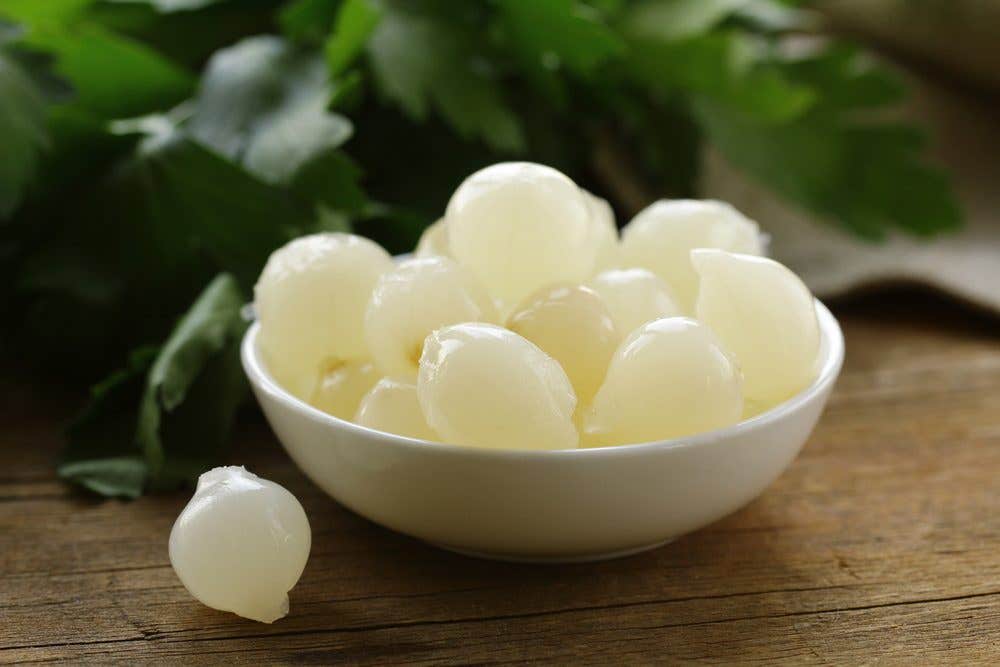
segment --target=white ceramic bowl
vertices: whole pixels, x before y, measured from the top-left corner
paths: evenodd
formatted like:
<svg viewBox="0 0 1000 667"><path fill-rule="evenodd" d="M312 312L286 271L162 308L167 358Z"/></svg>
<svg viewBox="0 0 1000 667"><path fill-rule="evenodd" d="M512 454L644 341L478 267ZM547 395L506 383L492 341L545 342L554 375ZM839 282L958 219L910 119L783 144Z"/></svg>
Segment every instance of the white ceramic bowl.
<svg viewBox="0 0 1000 667"><path fill-rule="evenodd" d="M340 503L376 523L454 551L496 559L534 561L578 561L611 558L650 549L730 514L760 494L793 460L809 436L822 411L843 363L844 347L839 324L818 300L816 304L822 336L820 373L814 383L798 395L767 412L731 427L680 439L607 448L549 451L488 450L425 442L375 431L325 414L287 393L270 377L257 352L258 323L249 328L242 345L242 362L255 394L279 440L305 474Z"/></svg>

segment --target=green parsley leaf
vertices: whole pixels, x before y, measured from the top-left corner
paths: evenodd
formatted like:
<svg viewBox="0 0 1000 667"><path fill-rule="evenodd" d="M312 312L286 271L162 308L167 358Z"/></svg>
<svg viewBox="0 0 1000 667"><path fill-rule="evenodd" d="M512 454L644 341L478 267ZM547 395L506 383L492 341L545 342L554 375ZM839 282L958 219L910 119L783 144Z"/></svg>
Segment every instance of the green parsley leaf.
<svg viewBox="0 0 1000 667"><path fill-rule="evenodd" d="M324 61L314 52L304 52L278 37L262 36L247 39L216 53L207 66L196 103L196 109L188 125L192 136L231 160L241 163L252 173L268 183L288 184L302 165L319 155L340 146L352 135L352 125L343 115L327 111L331 91Z"/></svg>
<svg viewBox="0 0 1000 667"><path fill-rule="evenodd" d="M267 184L187 136L167 118L146 119L142 128L118 125L120 131L140 129L147 132L134 157L120 168L105 196L117 204L116 216L124 219L132 230L122 251L128 272L149 276L143 283L160 291L169 290L172 283L189 284L192 279L220 270L232 273L244 287L252 286L268 255L292 236L305 230L307 223L304 213L282 190Z"/></svg>
<svg viewBox="0 0 1000 667"><path fill-rule="evenodd" d="M921 139L911 128L893 123L879 123L814 113L784 125L768 125L755 122L712 103L702 103L695 107L709 138L733 164L789 199L843 225L848 230L868 239L880 239L891 226L919 235L928 235L957 228L961 215L947 180L940 171L924 164L920 159Z"/></svg>
<svg viewBox="0 0 1000 667"><path fill-rule="evenodd" d="M33 30L43 27L48 27L65 24L79 17L96 0L46 0L42 2L35 0L5 0L0 10L0 15L4 15L28 26Z"/></svg>
<svg viewBox="0 0 1000 667"><path fill-rule="evenodd" d="M105 457L62 462L57 468L57 474L61 477L105 497L114 497L137 498L142 494L147 474L147 466L143 460L136 456L125 456L117 457Z"/></svg>
<svg viewBox="0 0 1000 667"><path fill-rule="evenodd" d="M196 9L164 12L156 8L147 0L110 2L101 0L90 5L84 14L84 21L98 24L109 30L145 45L171 61L190 71L198 71L214 52L250 35L265 33L274 28L273 0L226 0L209 3ZM314 27L324 35L330 24Z"/></svg>
<svg viewBox="0 0 1000 667"><path fill-rule="evenodd" d="M862 110L887 106L900 102L904 97L905 90L900 78L887 68L880 66L872 59L861 53L856 47L846 44L834 44L816 54L783 63L783 69L789 77L822 92L819 102L814 111L825 115L856 110Z"/></svg>
<svg viewBox="0 0 1000 667"><path fill-rule="evenodd" d="M329 0L294 0L284 6L278 15L278 22L284 35L297 42L305 44L320 44L326 39L329 31L340 9L338 4Z"/></svg>
<svg viewBox="0 0 1000 667"><path fill-rule="evenodd" d="M869 113L897 102L903 94L899 79L846 45L834 45L810 56L784 62L782 68L788 78L817 91L816 103L805 114L788 123L766 125L709 101L697 102L695 108L709 138L732 163L746 170L750 175L796 203L836 221L855 234L874 240L883 238L891 226L924 237L957 228L962 216L944 173L922 162L923 137L916 129L900 121L880 118Z"/></svg>
<svg viewBox="0 0 1000 667"><path fill-rule="evenodd" d="M770 63L758 61L752 52L752 46L743 34L727 30L680 40L664 40L657 38L637 37L630 41L630 69L633 76L646 86L671 94L710 98L718 105L765 122L779 123L800 116L816 101L817 92L792 80L778 67Z"/></svg>
<svg viewBox="0 0 1000 667"><path fill-rule="evenodd" d="M378 23L381 14L370 0L346 0L338 12L335 26L326 43L325 52L330 74L335 77L343 73L362 52L366 42Z"/></svg>
<svg viewBox="0 0 1000 667"><path fill-rule="evenodd" d="M4 155L0 162L0 219L9 216L20 203L26 189L38 174L42 152L50 147L50 135L46 125L47 100L39 85L9 49L0 44L0 143L3 147Z"/></svg>
<svg viewBox="0 0 1000 667"><path fill-rule="evenodd" d="M432 105L460 135L467 138L480 137L495 150L516 152L524 149L524 137L520 122L504 101L502 91L486 61L477 55L469 32L457 30L440 18L396 9L385 13L368 42L368 53L379 89L388 98L396 102L414 119L425 120Z"/></svg>
<svg viewBox="0 0 1000 667"><path fill-rule="evenodd" d="M104 496L135 498L141 494L146 482L148 467L135 441L136 416L145 376L157 353L157 347L143 347L132 353L125 368L114 373L92 389L90 403L67 429L68 444L57 468L60 477Z"/></svg>
<svg viewBox="0 0 1000 667"><path fill-rule="evenodd" d="M623 23L625 31L636 36L670 41L689 38L701 35L713 28L730 15L749 4L749 0L645 0L632 7Z"/></svg>
<svg viewBox="0 0 1000 667"><path fill-rule="evenodd" d="M618 35L602 22L598 12L574 0L538 0L534 2L525 2L518 0L498 0L501 18L512 37L515 48L529 65L552 70L562 65L578 75L589 75L598 66L623 52L625 47L624 43Z"/></svg>
<svg viewBox="0 0 1000 667"><path fill-rule="evenodd" d="M103 118L109 119L139 115L176 104L190 94L195 86L190 74L145 45L107 30L93 23L83 23L70 29L42 29L28 34L25 41L28 45L50 52L55 59L57 72L71 83L76 92L75 105Z"/></svg>
<svg viewBox="0 0 1000 667"><path fill-rule="evenodd" d="M291 191L304 201L313 202L328 215L338 212L352 216L358 216L363 212L368 202L366 195L360 186L361 170L353 160L341 151L331 151L322 154L307 162L297 171L291 185Z"/></svg>
<svg viewBox="0 0 1000 667"><path fill-rule="evenodd" d="M245 299L234 278L222 273L209 284L176 326L162 347L143 347L131 354L128 365L94 388L91 403L68 429L69 444L58 469L60 476L104 496L138 497L145 487L168 488L195 481L200 472L219 462L237 410L246 394L246 382L239 364L239 343L247 324L239 314Z"/></svg>
<svg viewBox="0 0 1000 667"><path fill-rule="evenodd" d="M780 0L746 0L731 16L742 25L757 32L768 35L786 33L793 31L808 32L817 32L822 26L818 16L796 7L791 3Z"/></svg>
<svg viewBox="0 0 1000 667"><path fill-rule="evenodd" d="M136 436L153 482L158 486L170 486L190 479L204 468L206 461L215 460L227 438L234 414L242 398L244 383L236 351L246 324L241 316L244 297L232 275L221 274L210 283L179 322L159 352L148 373L145 390L140 406ZM208 386L194 399L196 381Z"/></svg>
<svg viewBox="0 0 1000 667"><path fill-rule="evenodd" d="M165 13L192 11L202 9L211 5L229 1L227 0L103 0L106 2L125 4L148 4L158 11Z"/></svg>

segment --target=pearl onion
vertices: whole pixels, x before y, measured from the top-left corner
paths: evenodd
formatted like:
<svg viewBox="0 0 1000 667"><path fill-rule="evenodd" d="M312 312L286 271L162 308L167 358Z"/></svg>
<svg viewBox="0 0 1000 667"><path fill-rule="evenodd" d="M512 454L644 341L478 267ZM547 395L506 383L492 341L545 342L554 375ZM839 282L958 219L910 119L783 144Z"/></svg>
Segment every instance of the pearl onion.
<svg viewBox="0 0 1000 667"><path fill-rule="evenodd" d="M485 448L526 449L567 449L576 447L578 438L572 419L576 400L570 381L558 363L533 344L509 330L489 324L469 323L442 328L428 336L420 362L417 386L418 399L429 424L446 442Z"/></svg>
<svg viewBox="0 0 1000 667"><path fill-rule="evenodd" d="M585 403L593 397L604 378L607 367L620 339L608 309L599 295L588 287L564 285L542 289L521 303L507 322L508 328L536 345L560 364L569 378L579 401Z"/></svg>
<svg viewBox="0 0 1000 667"><path fill-rule="evenodd" d="M358 424L377 430L411 438L435 441L440 437L429 427L419 405L416 386L393 378L382 378L366 395L362 400L354 420Z"/></svg>
<svg viewBox="0 0 1000 667"><path fill-rule="evenodd" d="M764 406L771 406L790 397L810 384L816 376L820 336L814 301L810 291L794 273L779 263L769 259L702 248L691 253L691 260L701 279L696 308L698 318L712 328L740 363L745 381L744 390L748 399Z"/></svg>
<svg viewBox="0 0 1000 667"><path fill-rule="evenodd" d="M697 291L697 278L689 258L691 249L706 247L758 255L762 253L761 239L757 224L724 202L695 200L660 200L643 210L622 230L622 255L626 265L644 267L654 272L666 281L684 312L692 315Z"/></svg>
<svg viewBox="0 0 1000 667"><path fill-rule="evenodd" d="M407 378L415 378L425 338L434 330L450 324L473 321L495 322L499 317L490 297L467 271L450 259L441 256L404 261L394 270L383 274L374 288L365 317L365 337L372 356L382 374Z"/></svg>
<svg viewBox="0 0 1000 667"><path fill-rule="evenodd" d="M421 235L414 252L414 256L420 258L436 256L447 257L451 256L450 250L448 246L448 232L442 219L428 226Z"/></svg>
<svg viewBox="0 0 1000 667"><path fill-rule="evenodd" d="M501 302L513 305L537 289L553 282L583 280L593 270L595 249L591 242L590 209L580 189L567 177L554 169L533 163L513 162L496 164L474 173L461 184L450 200L446 212L449 246L454 257L474 272L482 284Z"/></svg>
<svg viewBox="0 0 1000 667"><path fill-rule="evenodd" d="M207 606L261 622L270 623L286 615L289 608L288 592L298 581L308 558L311 544L311 530L303 508L292 494L279 485L234 466L216 468L201 475L194 495L177 519L170 534L169 553L171 565L190 594Z"/></svg>
<svg viewBox="0 0 1000 667"><path fill-rule="evenodd" d="M343 233L327 233L302 237L287 244L271 255L255 287L255 306L260 325L261 351L272 375L289 393L307 399L322 365L333 361L367 357L362 325L366 306L373 287L380 274L393 268L392 259L382 248L367 239Z"/></svg>
<svg viewBox="0 0 1000 667"><path fill-rule="evenodd" d="M667 284L657 275L645 269L634 268L604 271L593 278L587 283L602 299L608 308L620 336L626 336L640 326L652 320L679 315L681 312L675 301Z"/></svg>
<svg viewBox="0 0 1000 667"><path fill-rule="evenodd" d="M588 445L598 444L607 445L637 443L680 437L727 426L740 420L742 407L740 370L709 328L690 318L676 317L648 322L626 338L616 351L612 359L604 382L595 397L584 424Z"/></svg>
<svg viewBox="0 0 1000 667"><path fill-rule="evenodd" d="M362 398L375 384L379 378L375 365L366 360L333 363L320 375L314 389L310 394L309 403L315 407L331 415L347 420L353 417Z"/></svg>
<svg viewBox="0 0 1000 667"><path fill-rule="evenodd" d="M590 228L591 242L595 248L595 261L592 272L597 272L619 267L622 261L618 232L612 208L607 201L584 190L582 190L590 212Z"/></svg>

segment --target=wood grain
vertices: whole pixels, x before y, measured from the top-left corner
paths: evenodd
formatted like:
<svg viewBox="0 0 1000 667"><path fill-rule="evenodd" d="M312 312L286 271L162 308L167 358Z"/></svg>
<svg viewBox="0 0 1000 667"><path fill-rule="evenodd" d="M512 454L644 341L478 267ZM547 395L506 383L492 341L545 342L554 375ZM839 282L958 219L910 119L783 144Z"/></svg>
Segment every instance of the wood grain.
<svg viewBox="0 0 1000 667"><path fill-rule="evenodd" d="M125 502L101 502L61 485L52 475L61 419L73 407L73 391L18 379L0 381L0 660L179 664L260 663L475 663L543 661L559 663L722 663L907 664L936 662L996 664L1000 659L1000 323L921 294L896 293L837 308L849 343L847 365L827 412L799 459L762 497L734 515L657 551L606 563L566 566L525 566L474 560L440 551L370 524L326 498L297 472L260 420L247 416L232 459L290 488L304 503L315 531L310 563L291 597L291 615L273 625L261 625L202 607L187 595L170 569L165 548L169 529L188 494L178 493Z"/></svg>

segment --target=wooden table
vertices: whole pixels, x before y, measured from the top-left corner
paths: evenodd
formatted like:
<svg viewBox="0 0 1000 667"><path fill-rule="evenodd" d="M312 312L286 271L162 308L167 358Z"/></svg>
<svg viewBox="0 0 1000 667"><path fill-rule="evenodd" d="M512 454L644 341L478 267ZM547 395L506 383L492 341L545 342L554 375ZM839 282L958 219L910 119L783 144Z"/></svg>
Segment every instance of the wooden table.
<svg viewBox="0 0 1000 667"><path fill-rule="evenodd" d="M56 417L68 409L65 391L3 381L0 428L0 661L39 660L180 663L404 663L553 661L558 663L685 662L920 663L932 661L997 663L1000 659L1000 322L923 295L909 294L887 307L880 297L838 308L849 344L847 365L827 412L799 459L763 496L736 514L659 550L611 562L566 566L524 566L475 560L443 552L370 524L329 500L299 474L263 425L254 419L240 431L233 459L286 486L300 497L313 523L314 543L310 561L291 597L291 615L269 627L205 608L188 597L169 567L166 544L170 526L188 496L179 493L126 502L103 502L71 490L52 478L52 459L60 443Z"/></svg>

